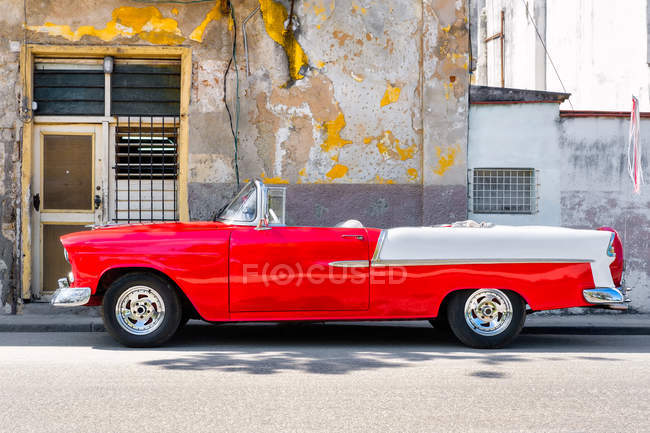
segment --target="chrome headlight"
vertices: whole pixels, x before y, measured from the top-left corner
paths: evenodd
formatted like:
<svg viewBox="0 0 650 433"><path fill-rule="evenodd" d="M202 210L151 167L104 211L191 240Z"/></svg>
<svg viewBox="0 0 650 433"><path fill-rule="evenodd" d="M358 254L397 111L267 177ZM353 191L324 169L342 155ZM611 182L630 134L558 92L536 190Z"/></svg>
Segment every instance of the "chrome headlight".
<svg viewBox="0 0 650 433"><path fill-rule="evenodd" d="M69 272L68 277L69 284L70 283L74 283L74 276L73 272Z"/></svg>
<svg viewBox="0 0 650 433"><path fill-rule="evenodd" d="M70 263L68 253L66 249L64 247L63 251L64 249L64 257L67 263Z"/></svg>

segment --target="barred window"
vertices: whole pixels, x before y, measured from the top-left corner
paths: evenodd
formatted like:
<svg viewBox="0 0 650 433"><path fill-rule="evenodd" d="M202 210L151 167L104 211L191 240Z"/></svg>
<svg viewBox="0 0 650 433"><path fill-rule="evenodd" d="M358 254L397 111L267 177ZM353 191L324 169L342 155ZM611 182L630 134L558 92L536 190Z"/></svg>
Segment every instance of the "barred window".
<svg viewBox="0 0 650 433"><path fill-rule="evenodd" d="M177 152L179 117L175 116L157 117L131 116L127 117L118 117L115 132L115 210L114 221L119 222L173 221L178 219L177 187L178 167L178 156Z"/></svg>
<svg viewBox="0 0 650 433"><path fill-rule="evenodd" d="M472 174L471 201L473 213L525 214L531 214L537 212L537 190L536 171L531 168L474 168Z"/></svg>

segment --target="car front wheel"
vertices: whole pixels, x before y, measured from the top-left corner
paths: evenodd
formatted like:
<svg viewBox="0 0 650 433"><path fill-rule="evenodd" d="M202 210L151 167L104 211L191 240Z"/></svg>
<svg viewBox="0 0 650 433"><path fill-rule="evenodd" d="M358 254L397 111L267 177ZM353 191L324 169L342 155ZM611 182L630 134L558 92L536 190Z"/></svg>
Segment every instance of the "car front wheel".
<svg viewBox="0 0 650 433"><path fill-rule="evenodd" d="M454 294L448 305L448 322L453 333L462 343L475 348L497 348L504 347L515 339L522 330L526 316L524 300L516 293L509 291L490 288L474 290L463 290Z"/></svg>
<svg viewBox="0 0 650 433"><path fill-rule="evenodd" d="M143 273L136 273L123 276L110 285L104 297L103 306L103 316L106 329L118 342L130 347L152 347L161 345L170 339L178 329L182 316L182 309L180 301L176 292L169 282L155 275Z"/></svg>

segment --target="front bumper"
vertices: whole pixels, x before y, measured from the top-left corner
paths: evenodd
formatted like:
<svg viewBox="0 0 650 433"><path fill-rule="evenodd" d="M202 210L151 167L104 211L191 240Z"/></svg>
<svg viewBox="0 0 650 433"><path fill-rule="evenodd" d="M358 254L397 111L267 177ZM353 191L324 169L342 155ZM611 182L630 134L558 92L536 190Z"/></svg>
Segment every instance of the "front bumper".
<svg viewBox="0 0 650 433"><path fill-rule="evenodd" d="M627 292L631 289L622 287L612 288L603 287L583 290L583 296L586 301L599 307L614 309L619 309L623 310L627 309L627 305L630 301L627 296Z"/></svg>
<svg viewBox="0 0 650 433"><path fill-rule="evenodd" d="M88 287L69 287L67 278L62 278L58 280L59 287L55 292L51 300L51 304L55 306L66 307L79 306L84 305L89 302L91 294L91 289Z"/></svg>

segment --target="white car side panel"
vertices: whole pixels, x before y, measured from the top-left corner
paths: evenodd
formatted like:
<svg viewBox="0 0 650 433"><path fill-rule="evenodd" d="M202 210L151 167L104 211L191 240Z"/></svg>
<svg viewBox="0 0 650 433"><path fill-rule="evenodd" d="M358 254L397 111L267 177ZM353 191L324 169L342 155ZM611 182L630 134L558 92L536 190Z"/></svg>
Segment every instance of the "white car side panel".
<svg viewBox="0 0 650 433"><path fill-rule="evenodd" d="M375 261L395 264L405 261L420 261L466 263L497 262L589 262L591 266L595 287L614 287L609 267L614 258L606 255L612 233L608 231L582 230L557 227L535 226L494 226L486 228L448 227L405 227L384 230L384 238Z"/></svg>

